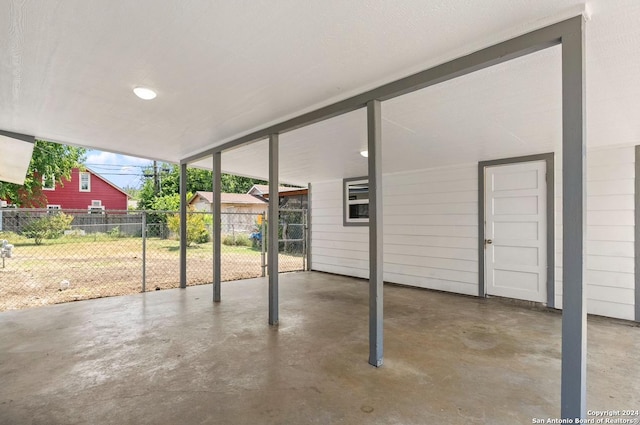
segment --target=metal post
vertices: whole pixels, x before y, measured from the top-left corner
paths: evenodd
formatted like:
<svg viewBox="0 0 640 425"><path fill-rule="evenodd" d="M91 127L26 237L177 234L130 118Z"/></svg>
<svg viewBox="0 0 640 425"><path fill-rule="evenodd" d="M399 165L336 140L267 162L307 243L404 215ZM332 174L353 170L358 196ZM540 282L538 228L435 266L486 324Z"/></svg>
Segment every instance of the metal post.
<svg viewBox="0 0 640 425"><path fill-rule="evenodd" d="M380 367L383 363L383 209L382 186L382 150L381 127L381 104L379 100L371 100L367 105L368 153L369 216L369 343L370 347L369 362L372 366Z"/></svg>
<svg viewBox="0 0 640 425"><path fill-rule="evenodd" d="M278 302L278 255L279 201L279 194L278 190L279 182L279 166L278 162L279 156L279 141L278 134L271 134L269 137L269 199L268 210L269 214L268 235L268 262L267 266L268 270L269 288L269 325L277 325L279 321Z"/></svg>
<svg viewBox="0 0 640 425"><path fill-rule="evenodd" d="M181 164L180 171L180 288L186 288L187 284L187 192L187 163Z"/></svg>
<svg viewBox="0 0 640 425"><path fill-rule="evenodd" d="M261 238L260 242L261 246L261 276L264 277L266 276L266 255L265 251L266 247L265 243L267 239L266 237L265 230L266 217L265 213L262 213L262 218L260 234L261 234Z"/></svg>
<svg viewBox="0 0 640 425"><path fill-rule="evenodd" d="M221 152L219 151L213 154L213 240L213 268L214 272L213 297L214 302L221 302Z"/></svg>
<svg viewBox="0 0 640 425"><path fill-rule="evenodd" d="M586 194L585 175L586 138L585 132L584 21L581 17L572 28L562 36L562 113L563 137L562 141L563 179L562 207L563 221L563 288L561 386L561 416L565 419L586 418L586 369L587 335L586 294L584 288L584 240L586 232L585 207Z"/></svg>
<svg viewBox="0 0 640 425"><path fill-rule="evenodd" d="M142 292L144 293L146 290L146 232L147 234L146 227L146 211L142 211L142 229L141 233L142 241Z"/></svg>
<svg viewBox="0 0 640 425"><path fill-rule="evenodd" d="M312 266L312 246L311 248L312 240L312 201L311 197L312 191L312 184L308 182L307 203L307 235L306 252L307 270L311 272Z"/></svg>
<svg viewBox="0 0 640 425"><path fill-rule="evenodd" d="M306 254L307 246L306 248L307 231L306 214L306 210L303 209L301 213L302 217L302 270L305 271L306 269Z"/></svg>

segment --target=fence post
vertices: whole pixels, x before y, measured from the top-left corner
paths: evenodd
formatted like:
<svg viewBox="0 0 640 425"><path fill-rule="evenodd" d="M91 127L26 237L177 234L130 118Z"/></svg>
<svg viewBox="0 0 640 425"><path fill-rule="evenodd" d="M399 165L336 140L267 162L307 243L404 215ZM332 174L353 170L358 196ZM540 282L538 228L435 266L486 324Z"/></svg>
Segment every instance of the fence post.
<svg viewBox="0 0 640 425"><path fill-rule="evenodd" d="M306 211L303 209L301 213L302 215L302 240L303 238L302 245L302 260L303 264L302 267L302 271L306 271L306 267L307 243L306 245L307 239L307 228L306 215Z"/></svg>
<svg viewBox="0 0 640 425"><path fill-rule="evenodd" d="M265 246L266 239L265 228L265 219L266 221L265 213L262 213L261 228L261 276L263 277L267 276L266 275Z"/></svg>
<svg viewBox="0 0 640 425"><path fill-rule="evenodd" d="M146 230L147 232L146 225L146 211L142 211L142 230L141 234L142 240L142 293L146 292Z"/></svg>

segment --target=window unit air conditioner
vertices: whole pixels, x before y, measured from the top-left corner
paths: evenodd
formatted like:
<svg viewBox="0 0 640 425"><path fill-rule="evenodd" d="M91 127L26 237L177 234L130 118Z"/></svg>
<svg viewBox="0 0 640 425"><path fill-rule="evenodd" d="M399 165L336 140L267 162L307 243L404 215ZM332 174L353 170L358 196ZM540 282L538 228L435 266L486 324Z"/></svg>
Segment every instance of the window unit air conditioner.
<svg viewBox="0 0 640 425"><path fill-rule="evenodd" d="M88 211L89 214L104 214L104 206L89 206Z"/></svg>

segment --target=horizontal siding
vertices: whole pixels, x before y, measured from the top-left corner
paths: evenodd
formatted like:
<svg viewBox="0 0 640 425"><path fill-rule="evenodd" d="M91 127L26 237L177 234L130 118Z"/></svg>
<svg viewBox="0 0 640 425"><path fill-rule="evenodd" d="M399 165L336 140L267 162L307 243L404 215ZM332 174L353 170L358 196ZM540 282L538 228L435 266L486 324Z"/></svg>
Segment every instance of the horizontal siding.
<svg viewBox="0 0 640 425"><path fill-rule="evenodd" d="M467 284L462 282L442 280L421 276L388 273L384 273L384 277L385 281L411 286L438 290L463 294L468 295L477 295L478 293L477 284Z"/></svg>
<svg viewBox="0 0 640 425"><path fill-rule="evenodd" d="M476 166L460 167L385 175L383 179L384 204L384 279L389 282L474 295L478 293L477 256L477 175ZM312 200L312 268L317 270L368 278L368 229L364 227L343 227L342 181L313 183Z"/></svg>
<svg viewBox="0 0 640 425"><path fill-rule="evenodd" d="M599 150L587 154L587 205L586 266L585 277L588 313L630 320L634 320L634 294L635 280L634 259L635 157L634 146ZM556 306L560 307L562 300L562 233L561 162L557 161L556 211L557 236L556 245Z"/></svg>
<svg viewBox="0 0 640 425"><path fill-rule="evenodd" d="M364 278L368 278L369 271L368 258L368 227L343 226L343 209L342 180L330 182L320 183L312 183L311 199L312 211L311 241L312 263L313 270Z"/></svg>
<svg viewBox="0 0 640 425"><path fill-rule="evenodd" d="M478 293L477 234L477 166L469 165L389 174L383 177L384 235L384 278L388 282L473 295ZM587 186L586 287L588 313L633 320L635 279L634 260L635 155L633 146L599 150L587 155ZM316 270L364 278L368 278L368 229L364 227L343 227L342 180L313 184L312 199L312 267ZM562 307L562 162L559 152L555 160L556 242L556 307Z"/></svg>
<svg viewBox="0 0 640 425"><path fill-rule="evenodd" d="M440 236L462 237L473 238L477 238L477 228L471 227L436 225L384 225L385 233L400 235Z"/></svg>
<svg viewBox="0 0 640 425"><path fill-rule="evenodd" d="M633 320L634 314L634 304L623 304L610 302L599 300L588 299L587 301L589 305L589 313L604 316L624 319L629 320Z"/></svg>
<svg viewBox="0 0 640 425"><path fill-rule="evenodd" d="M630 242L634 242L634 226L608 225L600 225L596 226L592 225L587 228L587 238L591 241L609 241Z"/></svg>
<svg viewBox="0 0 640 425"><path fill-rule="evenodd" d="M634 215L635 171L635 147L629 147L601 150L587 157L587 228L586 259L587 309L588 313L634 320L634 231L635 219ZM603 231L612 231L608 236Z"/></svg>

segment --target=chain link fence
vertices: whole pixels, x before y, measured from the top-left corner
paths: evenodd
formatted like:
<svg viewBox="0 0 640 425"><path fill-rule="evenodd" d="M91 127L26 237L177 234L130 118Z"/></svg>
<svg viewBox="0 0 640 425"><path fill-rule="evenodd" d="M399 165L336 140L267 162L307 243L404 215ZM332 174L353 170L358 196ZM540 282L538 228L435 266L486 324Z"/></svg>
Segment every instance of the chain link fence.
<svg viewBox="0 0 640 425"><path fill-rule="evenodd" d="M180 287L179 213L170 211L108 211L89 213L84 210L0 209L0 246L5 239L9 248L1 249L2 257L0 267L0 311L50 304ZM267 257L263 238L269 221L263 213L230 213L221 213L222 250L221 273L223 282L265 276ZM204 212L187 212L187 285L210 284L213 279L212 213ZM307 210L281 210L279 221L280 248L279 259L281 272L306 270Z"/></svg>

